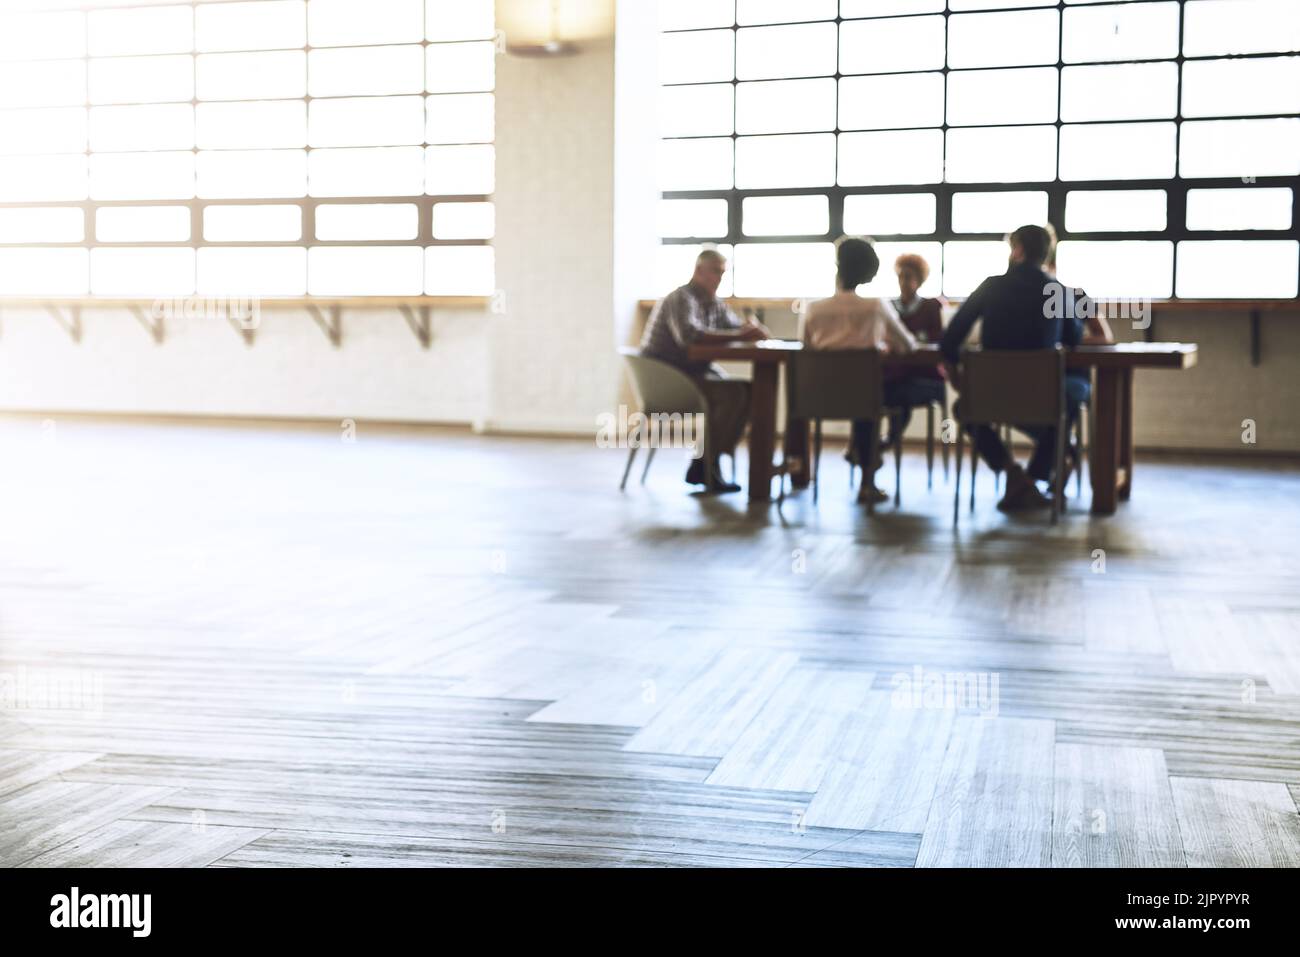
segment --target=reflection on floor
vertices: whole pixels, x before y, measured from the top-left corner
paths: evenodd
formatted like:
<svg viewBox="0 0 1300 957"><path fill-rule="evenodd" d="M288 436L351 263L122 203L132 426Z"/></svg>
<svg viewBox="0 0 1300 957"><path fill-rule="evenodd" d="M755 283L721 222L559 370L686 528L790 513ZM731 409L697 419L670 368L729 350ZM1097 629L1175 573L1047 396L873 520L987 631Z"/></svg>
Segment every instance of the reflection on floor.
<svg viewBox="0 0 1300 957"><path fill-rule="evenodd" d="M853 505L845 468L830 449L819 507L803 494L776 508L686 494L681 453L661 452L646 486L617 492L623 457L592 442L485 438L457 431L359 426L352 442L335 427L13 418L0 423L6 453L0 491L0 865L980 865L1300 865L1300 466L1272 461L1143 459L1132 500L1113 519L1093 520L1078 502L1059 527L997 514L991 475L983 473L976 512L952 530L950 484L926 490L922 455L908 454L901 511L886 505L871 519Z"/></svg>

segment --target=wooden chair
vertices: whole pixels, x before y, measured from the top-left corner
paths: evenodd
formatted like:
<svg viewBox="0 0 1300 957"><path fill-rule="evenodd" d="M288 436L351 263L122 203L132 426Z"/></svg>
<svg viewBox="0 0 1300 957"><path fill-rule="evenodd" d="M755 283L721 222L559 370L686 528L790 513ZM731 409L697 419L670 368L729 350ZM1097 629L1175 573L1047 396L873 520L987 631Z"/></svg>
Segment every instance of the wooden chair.
<svg viewBox="0 0 1300 957"><path fill-rule="evenodd" d="M1061 508L1065 447L1068 437L1068 408L1065 390L1065 351L1060 346L1049 350L968 350L961 354L959 400L957 410L958 430L954 508L954 526L958 521L961 492L961 472L964 453L965 427L975 425L994 426L1001 423L1012 423L1016 426L1056 426L1056 441L1051 520L1055 525ZM972 442L970 510L974 510L978 451Z"/></svg>
<svg viewBox="0 0 1300 957"><path fill-rule="evenodd" d="M871 455L873 463L878 453L880 421L890 412L883 401L883 354L878 350L833 350L817 351L806 349L791 355L786 367L787 420L811 420L814 426L812 483L814 504L818 499L823 420L872 420L877 426L871 430ZM901 443L895 450L896 481L895 504L901 503ZM780 488L778 503L784 502L787 468L783 465L779 471ZM874 512L874 505L869 503L868 510Z"/></svg>

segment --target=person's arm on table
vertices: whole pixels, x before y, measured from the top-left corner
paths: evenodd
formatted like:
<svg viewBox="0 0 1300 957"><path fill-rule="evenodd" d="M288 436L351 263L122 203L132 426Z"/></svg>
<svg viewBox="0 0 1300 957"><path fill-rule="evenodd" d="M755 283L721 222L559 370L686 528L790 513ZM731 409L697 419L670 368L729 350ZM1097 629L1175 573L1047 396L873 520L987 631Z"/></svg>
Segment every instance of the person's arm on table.
<svg viewBox="0 0 1300 957"><path fill-rule="evenodd" d="M981 316L989 280L986 279L962 304L945 331L940 343L940 351L943 357L943 368L948 379L955 386L959 381L956 369L960 356L962 345L969 336L975 323Z"/></svg>

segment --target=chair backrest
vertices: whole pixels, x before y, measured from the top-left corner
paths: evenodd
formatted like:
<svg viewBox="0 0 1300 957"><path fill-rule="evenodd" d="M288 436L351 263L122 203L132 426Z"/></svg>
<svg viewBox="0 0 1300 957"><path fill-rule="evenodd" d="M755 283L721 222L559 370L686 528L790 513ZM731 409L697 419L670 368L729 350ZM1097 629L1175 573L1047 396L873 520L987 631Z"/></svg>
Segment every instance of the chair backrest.
<svg viewBox="0 0 1300 957"><path fill-rule="evenodd" d="M966 423L982 424L997 423L1012 425L1054 425L1059 423L1065 406L1065 351L1058 345L1053 349L1029 350L966 350L961 357L959 418Z"/></svg>
<svg viewBox="0 0 1300 957"><path fill-rule="evenodd" d="M880 419L883 407L883 360L880 350L813 350L805 349L791 354L787 366L787 417L794 419L827 419L831 420Z"/></svg>
<svg viewBox="0 0 1300 957"><path fill-rule="evenodd" d="M704 394L696 382L686 373L666 362L641 355L638 349L628 347L618 350L628 364L636 392L645 413L683 414L707 412Z"/></svg>

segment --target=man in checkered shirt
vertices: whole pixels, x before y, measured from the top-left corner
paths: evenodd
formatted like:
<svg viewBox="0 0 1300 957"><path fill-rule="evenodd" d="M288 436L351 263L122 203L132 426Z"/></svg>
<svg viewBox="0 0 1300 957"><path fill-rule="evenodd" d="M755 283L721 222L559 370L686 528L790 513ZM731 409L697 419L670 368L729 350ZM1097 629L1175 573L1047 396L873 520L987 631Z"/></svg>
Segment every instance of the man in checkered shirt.
<svg viewBox="0 0 1300 957"><path fill-rule="evenodd" d="M706 473L703 457L693 460L685 478L689 484L707 485L712 492L735 492L740 486L721 480L719 461L721 454L732 454L743 435L748 416L750 385L746 381L731 379L712 363L689 360L688 352L690 345L763 339L769 336L768 330L752 319L742 320L716 295L727 266L726 258L715 250L707 249L699 254L691 281L670 293L657 304L650 317L641 344L642 355L672 364L697 380L706 397L705 454L713 467Z"/></svg>

